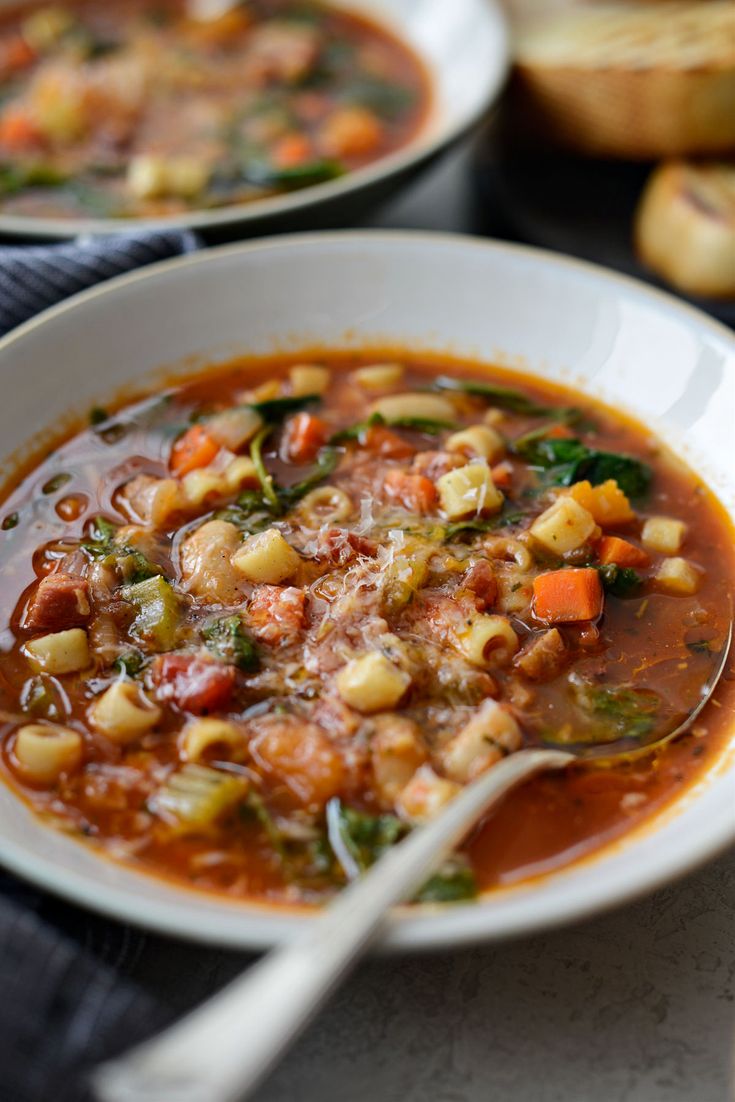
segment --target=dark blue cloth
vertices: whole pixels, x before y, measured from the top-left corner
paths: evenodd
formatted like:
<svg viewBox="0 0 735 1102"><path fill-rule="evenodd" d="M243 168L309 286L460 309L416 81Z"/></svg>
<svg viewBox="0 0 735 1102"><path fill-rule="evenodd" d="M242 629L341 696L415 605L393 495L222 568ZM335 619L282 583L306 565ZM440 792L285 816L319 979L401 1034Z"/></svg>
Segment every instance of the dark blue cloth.
<svg viewBox="0 0 735 1102"><path fill-rule="evenodd" d="M122 234L109 237L90 237L56 245L0 247L0 336L36 314L70 296L111 278L155 262L193 251L199 246L196 236L189 231L153 231L143 234Z"/></svg>

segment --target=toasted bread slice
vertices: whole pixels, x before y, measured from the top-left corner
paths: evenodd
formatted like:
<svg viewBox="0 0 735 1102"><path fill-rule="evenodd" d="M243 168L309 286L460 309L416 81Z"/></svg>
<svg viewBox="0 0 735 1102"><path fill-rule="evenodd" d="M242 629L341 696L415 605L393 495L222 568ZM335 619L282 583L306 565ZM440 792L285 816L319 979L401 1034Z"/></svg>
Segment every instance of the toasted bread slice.
<svg viewBox="0 0 735 1102"><path fill-rule="evenodd" d="M519 27L516 44L515 96L524 118L537 134L583 154L641 159L696 154L718 154L735 150L735 0L658 0L646 3L621 2L584 7Z"/></svg>
<svg viewBox="0 0 735 1102"><path fill-rule="evenodd" d="M735 163L692 163L673 161L662 165L654 171L643 194L636 217L635 232L636 247L642 261L679 290L692 295L722 298L735 298Z"/></svg>

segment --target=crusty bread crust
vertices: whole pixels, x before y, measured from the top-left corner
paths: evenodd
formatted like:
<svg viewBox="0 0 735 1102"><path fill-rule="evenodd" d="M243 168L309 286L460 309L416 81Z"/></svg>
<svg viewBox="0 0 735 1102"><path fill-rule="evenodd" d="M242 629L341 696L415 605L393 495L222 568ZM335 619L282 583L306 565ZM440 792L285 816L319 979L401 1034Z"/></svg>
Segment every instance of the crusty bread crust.
<svg viewBox="0 0 735 1102"><path fill-rule="evenodd" d="M735 298L735 164L701 164L673 161L659 166L652 174L638 207L635 224L635 243L637 252L644 263L676 288L692 295L721 298Z"/></svg>
<svg viewBox="0 0 735 1102"><path fill-rule="evenodd" d="M655 3L620 3L566 13L518 32L513 96L521 117L539 136L583 154L641 159L691 154L719 154L735 150L735 0L699 0L690 4L674 0L661 0Z"/></svg>

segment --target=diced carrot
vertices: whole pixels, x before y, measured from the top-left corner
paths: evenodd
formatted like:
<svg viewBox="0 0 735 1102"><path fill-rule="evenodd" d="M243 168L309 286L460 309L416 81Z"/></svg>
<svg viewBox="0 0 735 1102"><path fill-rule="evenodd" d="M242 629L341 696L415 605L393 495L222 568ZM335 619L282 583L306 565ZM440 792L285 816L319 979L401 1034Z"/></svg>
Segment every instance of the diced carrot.
<svg viewBox="0 0 735 1102"><path fill-rule="evenodd" d="M509 488L512 482L513 469L510 463L504 461L497 464L492 468L491 473L493 481L496 487L505 490Z"/></svg>
<svg viewBox="0 0 735 1102"><path fill-rule="evenodd" d="M622 567L646 567L650 562L650 558L645 551L626 540L613 536L605 536L600 541L597 548L600 564L615 564Z"/></svg>
<svg viewBox="0 0 735 1102"><path fill-rule="evenodd" d="M0 49L0 73L7 75L18 72L26 68L34 62L37 55L33 49L21 34L3 43Z"/></svg>
<svg viewBox="0 0 735 1102"><path fill-rule="evenodd" d="M308 138L303 134L294 132L285 135L278 140L272 153L272 160L275 166L282 169L297 167L312 158L313 150Z"/></svg>
<svg viewBox="0 0 735 1102"><path fill-rule="evenodd" d="M32 117L25 110L15 107L9 107L0 118L0 143L14 150L18 150L37 145L41 135Z"/></svg>
<svg viewBox="0 0 735 1102"><path fill-rule="evenodd" d="M558 424L553 426L547 431L545 435L547 439L570 439L574 435L571 429L566 424Z"/></svg>
<svg viewBox="0 0 735 1102"><path fill-rule="evenodd" d="M371 153L380 143L383 137L383 125L375 113L364 107L356 105L336 108L320 127L318 138L321 151L325 156L339 158L363 157Z"/></svg>
<svg viewBox="0 0 735 1102"><path fill-rule="evenodd" d="M590 512L595 522L603 527L609 527L627 523L633 520L635 516L627 496L620 488L614 479L610 479L601 484L593 486L586 480L575 483L568 492L576 501Z"/></svg>
<svg viewBox="0 0 735 1102"><path fill-rule="evenodd" d="M396 433L381 425L372 425L365 432L360 441L363 446L383 457L396 459L407 458L414 455L416 449Z"/></svg>
<svg viewBox="0 0 735 1102"><path fill-rule="evenodd" d="M326 441L328 433L326 423L320 418L307 412L300 412L290 419L286 428L285 445L285 453L292 462L303 463L312 461Z"/></svg>
<svg viewBox="0 0 735 1102"><path fill-rule="evenodd" d="M388 497L398 502L407 510L422 513L429 513L436 504L438 496L434 483L422 475L412 474L395 469L388 472L385 479L385 487Z"/></svg>
<svg viewBox="0 0 735 1102"><path fill-rule="evenodd" d="M201 425L195 424L176 440L173 446L170 459L170 468L172 473L180 477L196 469L209 465L218 453L219 446Z"/></svg>
<svg viewBox="0 0 735 1102"><path fill-rule="evenodd" d="M534 613L537 619L550 623L578 622L596 619L602 612L604 596L598 571L593 568L574 568L554 571L539 575L533 582L534 606Z"/></svg>

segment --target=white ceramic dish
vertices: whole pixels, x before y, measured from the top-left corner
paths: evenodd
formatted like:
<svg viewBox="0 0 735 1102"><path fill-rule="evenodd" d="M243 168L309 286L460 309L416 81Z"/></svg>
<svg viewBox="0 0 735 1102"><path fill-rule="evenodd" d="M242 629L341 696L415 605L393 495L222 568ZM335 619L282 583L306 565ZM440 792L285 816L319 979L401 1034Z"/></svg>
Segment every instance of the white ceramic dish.
<svg viewBox="0 0 735 1102"><path fill-rule="evenodd" d="M423 166L472 127L497 96L507 73L509 52L505 21L496 0L327 0L335 6L367 15L393 31L424 61L433 87L433 103L426 121L415 138L402 149L342 178L292 193L253 202L210 210L195 211L160 219L66 219L25 217L0 214L0 234L45 238L67 238L82 234L106 234L158 227L191 227L210 237L220 238L273 231L280 228L303 229L354 220L357 213L387 196L403 180ZM15 0L0 0L0 7L16 6Z"/></svg>
<svg viewBox="0 0 735 1102"><path fill-rule="evenodd" d="M21 328L0 342L0 439L4 455L23 445L31 433L63 416L72 401L83 411L124 385L142 385L161 366L229 358L235 353L298 349L315 343L339 348L387 341L515 363L551 378L571 381L637 413L685 451L735 518L735 336L675 299L598 268L533 250L442 235L345 233L284 237L253 245L232 246L151 267L81 295ZM731 747L716 769L654 823L592 859L526 886L496 893L477 903L395 915L387 941L392 948L436 947L524 933L585 915L650 889L686 871L735 839L735 716ZM302 915L231 902L183 889L99 857L93 849L44 827L6 787L0 784L0 860L11 870L83 905L168 933L232 946L261 947L292 936L305 919Z"/></svg>

